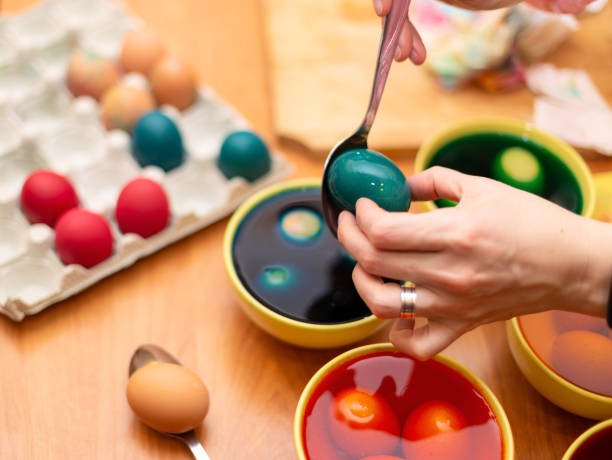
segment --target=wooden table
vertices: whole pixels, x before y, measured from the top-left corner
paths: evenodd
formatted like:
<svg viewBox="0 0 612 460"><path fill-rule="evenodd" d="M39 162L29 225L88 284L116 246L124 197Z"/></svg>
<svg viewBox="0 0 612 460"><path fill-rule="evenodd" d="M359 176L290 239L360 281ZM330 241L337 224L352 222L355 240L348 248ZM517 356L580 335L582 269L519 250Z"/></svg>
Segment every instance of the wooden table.
<svg viewBox="0 0 612 460"><path fill-rule="evenodd" d="M223 266L221 244L226 221L220 222L174 245L101 282L85 292L20 323L0 318L0 458L4 460L71 459L188 459L191 455L177 442L161 436L143 426L133 416L124 397L129 357L136 346L144 342L160 343L202 376L212 394L211 409L199 436L213 460L247 459L282 460L294 458L292 432L293 414L300 392L312 374L325 362L344 350L308 351L280 343L255 327L241 311ZM197 64L202 82L207 82L245 114L259 131L272 141L270 107L258 1L240 0L229 3L197 0L172 1L129 0L132 10L157 30L172 48ZM511 421L519 460L558 459L573 439L594 422L571 415L547 402L527 383L513 361L507 345L503 323L478 328L452 345L445 353L463 363L484 379L501 401ZM319 176L323 160L289 150L285 154L297 166L298 176ZM4 10L16 10L31 0L3 0ZM612 161L590 162L595 171L612 169ZM411 158L397 161L407 173L413 168ZM385 330L365 342L386 341Z"/></svg>

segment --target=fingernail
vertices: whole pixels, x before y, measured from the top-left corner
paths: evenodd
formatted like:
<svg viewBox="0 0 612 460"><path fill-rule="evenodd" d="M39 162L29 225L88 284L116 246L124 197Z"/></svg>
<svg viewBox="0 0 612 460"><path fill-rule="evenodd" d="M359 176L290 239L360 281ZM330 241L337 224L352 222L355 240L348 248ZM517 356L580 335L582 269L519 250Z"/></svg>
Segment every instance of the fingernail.
<svg viewBox="0 0 612 460"><path fill-rule="evenodd" d="M401 50L399 46L398 46L395 51L395 52L394 56L395 60L399 60L401 56Z"/></svg>
<svg viewBox="0 0 612 460"><path fill-rule="evenodd" d="M382 15L382 8L383 10L382 0L374 0L374 8L377 15Z"/></svg>
<svg viewBox="0 0 612 460"><path fill-rule="evenodd" d="M415 47L411 50L410 57L411 61L416 62L418 58L418 53Z"/></svg>

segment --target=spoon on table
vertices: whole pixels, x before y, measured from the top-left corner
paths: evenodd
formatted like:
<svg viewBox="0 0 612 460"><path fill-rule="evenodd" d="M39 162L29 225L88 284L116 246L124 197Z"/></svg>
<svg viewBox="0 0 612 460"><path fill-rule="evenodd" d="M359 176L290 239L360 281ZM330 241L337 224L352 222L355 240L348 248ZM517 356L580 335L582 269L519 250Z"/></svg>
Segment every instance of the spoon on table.
<svg viewBox="0 0 612 460"><path fill-rule="evenodd" d="M360 126L355 133L341 141L332 149L327 158L324 168L322 183L322 205L324 218L333 235L337 237L338 216L342 210L336 204L330 194L328 180L328 174L331 164L344 152L359 148L367 149L367 138L375 117L382 95L397 46L403 24L408 12L409 0L393 0L390 12L385 18L374 80L369 105L365 116Z"/></svg>
<svg viewBox="0 0 612 460"><path fill-rule="evenodd" d="M150 344L146 344L137 348L133 354L129 366L129 377L139 369L152 362L155 361L181 365L179 361L164 349L156 345ZM160 433L183 442L188 446L196 460L210 460L210 459L197 437L193 429L182 433L173 433L163 432L156 430Z"/></svg>

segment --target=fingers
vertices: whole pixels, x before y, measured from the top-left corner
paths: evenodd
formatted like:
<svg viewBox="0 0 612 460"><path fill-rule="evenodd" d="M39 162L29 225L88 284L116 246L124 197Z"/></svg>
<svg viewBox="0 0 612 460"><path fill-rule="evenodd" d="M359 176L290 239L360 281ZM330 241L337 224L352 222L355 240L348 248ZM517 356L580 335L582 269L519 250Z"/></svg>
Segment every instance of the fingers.
<svg viewBox="0 0 612 460"><path fill-rule="evenodd" d="M425 360L431 358L444 349L460 336L461 333L446 323L431 320L425 325L412 330L408 325L408 321L400 319L395 322L390 332L390 340L397 350L421 360Z"/></svg>
<svg viewBox="0 0 612 460"><path fill-rule="evenodd" d="M375 11L378 16L386 16L389 12L391 8L392 2L392 0L374 0L374 7Z"/></svg>
<svg viewBox="0 0 612 460"><path fill-rule="evenodd" d="M402 29L395 53L394 59L399 62L406 60L410 54L413 48L413 29L408 19L406 19L402 27Z"/></svg>
<svg viewBox="0 0 612 460"><path fill-rule="evenodd" d="M401 288L399 284L395 283L386 283L380 278L368 273L357 263L353 271L353 281L360 296L375 316L382 318L399 318L401 306L400 297ZM435 301L435 294L424 287L416 285L417 289L415 315L423 317L427 317L427 310Z"/></svg>
<svg viewBox="0 0 612 460"><path fill-rule="evenodd" d="M418 201L424 201L442 198L460 202L464 189L471 177L457 171L437 166L414 175L407 179L413 200Z"/></svg>
<svg viewBox="0 0 612 460"><path fill-rule="evenodd" d="M432 213L411 214L406 212L388 212L384 210L371 200L363 198L357 201L356 208L356 224L372 245L379 249L398 251L402 250L427 251L437 251L444 247L445 235L454 221L453 217L456 212L453 208L444 208Z"/></svg>
<svg viewBox="0 0 612 460"><path fill-rule="evenodd" d="M426 57L426 50L424 44L420 35L416 29L413 24L408 21L407 23L411 29L412 44L412 48L410 52L410 60L416 65L420 65L425 61Z"/></svg>

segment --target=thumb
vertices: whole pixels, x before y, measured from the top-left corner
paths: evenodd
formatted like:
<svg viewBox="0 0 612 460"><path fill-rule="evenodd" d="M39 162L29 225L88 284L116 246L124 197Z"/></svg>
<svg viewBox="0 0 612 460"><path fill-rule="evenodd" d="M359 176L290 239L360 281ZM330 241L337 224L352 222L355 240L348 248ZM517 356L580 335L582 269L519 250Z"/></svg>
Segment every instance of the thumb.
<svg viewBox="0 0 612 460"><path fill-rule="evenodd" d="M437 321L429 319L427 324L413 330L407 326L407 320L399 319L394 323L390 333L390 340L398 351L402 352L421 360L425 360L429 359L444 349L461 335L447 325Z"/></svg>
<svg viewBox="0 0 612 460"><path fill-rule="evenodd" d="M463 194L466 185L472 177L454 170L438 166L433 167L409 177L407 181L412 197L413 201L423 201L434 200L442 198L459 202Z"/></svg>

